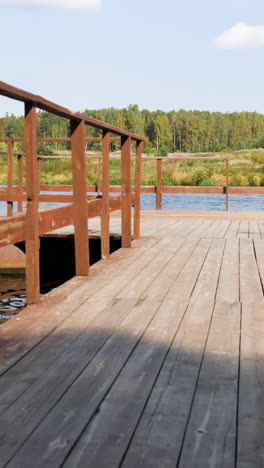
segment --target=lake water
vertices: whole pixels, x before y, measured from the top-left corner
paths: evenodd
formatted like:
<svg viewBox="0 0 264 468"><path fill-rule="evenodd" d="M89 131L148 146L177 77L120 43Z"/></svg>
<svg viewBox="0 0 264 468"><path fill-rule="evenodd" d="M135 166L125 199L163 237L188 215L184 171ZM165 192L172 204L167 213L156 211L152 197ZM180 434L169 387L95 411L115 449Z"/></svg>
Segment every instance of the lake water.
<svg viewBox="0 0 264 468"><path fill-rule="evenodd" d="M23 273L11 275L0 274L0 325L9 318L19 311L19 309L25 305L26 298L25 293L25 277ZM163 194L163 209L188 210L225 210L225 203L226 199L225 195L213 194ZM264 195L229 195L229 204L230 210L245 211L260 211L264 210ZM155 194L142 194L142 209L155 209L156 199ZM0 201L0 215L6 215L6 203ZM58 205L54 203L50 204L42 203L39 205L43 208L62 206L63 204Z"/></svg>
<svg viewBox="0 0 264 468"><path fill-rule="evenodd" d="M226 196L217 194L162 194L162 203L163 209L188 210L225 210ZM264 210L264 195L229 195L229 209L235 211L260 211ZM142 209L155 209L156 199L156 194L142 194Z"/></svg>
<svg viewBox="0 0 264 468"><path fill-rule="evenodd" d="M163 209L188 210L225 210L226 195L216 194L163 194L162 197L163 205ZM264 195L229 195L229 209L235 211L260 211L264 210ZM156 203L156 194L141 194L142 209L155 209ZM58 206L62 206L67 204L45 203L40 203L40 208L52 208ZM6 202L0 202L0 215L6 215ZM58 192L41 192L44 193L55 194ZM69 194L66 192L61 192L61 194ZM14 202L14 210L16 210L16 205ZM120 195L118 194L110 194L113 195Z"/></svg>

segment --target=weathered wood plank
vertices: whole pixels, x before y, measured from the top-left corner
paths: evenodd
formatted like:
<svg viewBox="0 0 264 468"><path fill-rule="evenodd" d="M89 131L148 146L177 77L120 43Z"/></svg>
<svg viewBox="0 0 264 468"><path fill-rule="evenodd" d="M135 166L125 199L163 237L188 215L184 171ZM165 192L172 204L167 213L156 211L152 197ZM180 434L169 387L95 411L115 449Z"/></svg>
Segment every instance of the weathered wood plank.
<svg viewBox="0 0 264 468"><path fill-rule="evenodd" d="M237 237L240 238L248 238L249 226L249 225L248 221L244 220L242 222L241 220L239 227Z"/></svg>
<svg viewBox="0 0 264 468"><path fill-rule="evenodd" d="M211 243L211 240L207 239L201 239L198 243L192 255L186 263L178 276L168 292L167 297L169 299L173 299L176 301L185 301L189 299L191 295L196 282L205 259Z"/></svg>
<svg viewBox="0 0 264 468"><path fill-rule="evenodd" d="M210 226L214 223L213 222L212 220L204 219L206 220L202 220L202 221L194 230L189 237L198 238L203 238L204 236L204 234L209 227Z"/></svg>
<svg viewBox="0 0 264 468"><path fill-rule="evenodd" d="M223 219L216 232L214 236L214 237L219 238L224 238L229 227L231 223L231 220L227 220Z"/></svg>
<svg viewBox="0 0 264 468"><path fill-rule="evenodd" d="M184 266L186 262L192 254L197 244L197 239L191 239L184 242L184 244L180 246L179 250L174 254L167 264L144 292L141 298L148 298L148 300L155 299L163 299L172 285L178 275Z"/></svg>
<svg viewBox="0 0 264 468"><path fill-rule="evenodd" d="M262 237L261 236L259 226L257 221L249 221L249 238L253 238L257 239Z"/></svg>
<svg viewBox="0 0 264 468"><path fill-rule="evenodd" d="M239 361L240 317L240 304L217 303L214 312L197 387L180 459L179 468L191 467L226 467L231 468L235 467L236 443L236 426L237 396Z"/></svg>
<svg viewBox="0 0 264 468"><path fill-rule="evenodd" d="M180 452L196 386L198 376L214 305L201 300L195 304L190 304L153 390L134 435L124 459L123 468L132 468L136 466L144 468L168 468L176 466Z"/></svg>
<svg viewBox="0 0 264 468"><path fill-rule="evenodd" d="M263 292L257 264L254 251L253 240L251 239L240 239L240 298L241 302L252 302L259 301L263 300Z"/></svg>
<svg viewBox="0 0 264 468"><path fill-rule="evenodd" d="M227 232L226 230L225 238L232 239L237 237L237 233L239 228L240 222L239 220L231 220L231 222L229 226Z"/></svg>
<svg viewBox="0 0 264 468"><path fill-rule="evenodd" d="M261 236L261 238L264 238L264 221L260 221L258 222Z"/></svg>
<svg viewBox="0 0 264 468"><path fill-rule="evenodd" d="M261 240L257 239L254 239L254 245L256 258L257 266L259 271L260 279L261 277L262 287L264 284L264 242L261 238Z"/></svg>
<svg viewBox="0 0 264 468"><path fill-rule="evenodd" d="M221 225L222 225L222 221L218 219L215 219L211 224L205 231L203 235L203 238L212 238L217 237L218 231Z"/></svg>
<svg viewBox="0 0 264 468"><path fill-rule="evenodd" d="M206 300L210 301L214 301L218 282L219 274L226 240L222 239L213 239L208 252L207 256L203 265L196 283L190 298L191 302L195 302L202 297Z"/></svg>
<svg viewBox="0 0 264 468"><path fill-rule="evenodd" d="M239 302L239 239L228 238L226 242L221 268L217 290L216 301L221 302Z"/></svg>
<svg viewBox="0 0 264 468"><path fill-rule="evenodd" d="M238 425L237 462L237 467L242 468L264 467L263 433L264 421L264 351L263 347L264 325L264 302L256 303L242 304L241 350L240 375L239 390Z"/></svg>

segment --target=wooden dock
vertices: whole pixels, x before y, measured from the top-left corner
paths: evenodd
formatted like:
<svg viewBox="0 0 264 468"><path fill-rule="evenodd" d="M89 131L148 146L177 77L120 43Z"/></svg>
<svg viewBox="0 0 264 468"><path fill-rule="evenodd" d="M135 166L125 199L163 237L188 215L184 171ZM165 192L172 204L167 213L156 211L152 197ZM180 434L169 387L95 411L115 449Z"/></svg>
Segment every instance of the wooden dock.
<svg viewBox="0 0 264 468"><path fill-rule="evenodd" d="M11 468L136 467L153 468L230 467L249 468L264 466L263 428L264 424L264 307L263 292L264 270L264 213L142 211L141 239L133 242L131 249L123 248L92 266L90 277L77 277L43 297L40 304L29 306L1 329L0 394L0 466ZM118 233L120 224L119 214L111 215L110 231ZM90 229L98 229L96 218L90 221Z"/></svg>

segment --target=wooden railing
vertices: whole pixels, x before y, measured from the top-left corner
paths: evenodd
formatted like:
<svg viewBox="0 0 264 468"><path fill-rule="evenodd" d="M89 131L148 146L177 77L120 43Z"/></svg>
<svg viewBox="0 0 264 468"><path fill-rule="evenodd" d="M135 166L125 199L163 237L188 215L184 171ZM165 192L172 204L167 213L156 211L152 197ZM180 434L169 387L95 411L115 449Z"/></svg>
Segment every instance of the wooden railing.
<svg viewBox="0 0 264 468"><path fill-rule="evenodd" d="M132 202L136 204L135 212L137 212L140 203L137 199L139 193L156 194L156 209L162 209L163 194L218 194L225 195L225 206L227 211L229 208L229 195L238 194L264 194L264 187L260 186L249 186L245 187L235 186L230 186L229 179L230 168L228 157L205 157L207 156L197 157L183 156L166 158L146 156L142 155L142 161L147 162L156 161L156 185L148 186L141 185L141 165L138 164L137 157L130 157L131 161L136 160L136 186L131 185L132 195ZM202 161L200 160L213 162L223 161L225 166L225 185L221 186L194 186L162 185L162 171L165 164L175 164L181 161ZM40 194L40 201L60 203L67 202L72 202L72 195L59 195L59 192L70 192L74 191L72 185L52 185L40 185L40 190L48 192L50 191L58 193L53 195ZM86 160L97 160L97 183L94 185L87 185L86 190L100 195L102 183L102 162L103 158L101 154L86 155ZM71 155L56 155L52 156L38 156L38 161L65 159L71 158ZM13 188L16 192L22 192L26 188L21 186L22 175L21 174L21 162L18 166L18 183L17 187ZM9 195L5 190L5 199L9 204L9 210L12 211L12 200L20 200L15 194L11 194L9 189ZM71 141L67 138L60 138L54 139L48 138L40 138L38 142L56 142L63 143ZM121 193L123 188L119 185L109 185L109 193ZM93 142L102 143L101 139L95 138L85 138L86 142ZM109 159L120 159L120 157L112 154ZM23 153L13 153L21 160ZM9 173L9 186L12 186L12 177ZM112 138L111 141L121 141L117 138ZM0 139L0 143L3 141L8 142L9 140ZM0 191L3 201L3 190ZM13 163L9 163L10 169ZM18 139L12 141L23 141Z"/></svg>
<svg viewBox="0 0 264 468"><path fill-rule="evenodd" d="M130 157L131 161L136 160L136 185L131 185L131 193L132 205L135 206L135 237L138 238L139 234L139 215L140 199L138 200L140 193L151 194L156 194L156 209L162 209L163 194L218 194L225 195L226 202L225 205L227 211L229 208L229 195L238 194L264 194L264 186L230 186L229 181L229 160L225 157L193 157L185 156L165 158L158 157L142 156L142 160L147 161L156 161L156 185L146 186L141 186L141 165L138 164L137 157ZM226 184L222 186L194 186L162 185L162 169L166 163L171 164L186 160L193 161L202 160L215 162L221 160L225 162L226 174L225 176ZM26 200L26 188L22 182L23 177L22 173L23 169L22 157L26 154L13 152L11 143L25 141L21 139L0 139L0 143L4 142L8 144L8 151L0 151L0 154L8 154L8 189L0 188L0 200L7 202L7 211L10 216L13 212L13 203L15 200L18 204L18 211L22 210L22 202ZM73 203L73 185L63 185L47 184L45 185L40 185L40 192L57 192L54 194L40 193L39 198L39 202L66 203ZM102 162L103 158L101 154L85 155L86 160L97 160L97 183L94 185L87 185L86 191L95 193L99 197L102 191ZM71 155L60 155L46 156L38 155L38 161L65 159L70 159ZM70 138L40 138L37 142L57 142L61 143L70 142ZM14 165L12 161L14 157L18 157L17 170L17 185L13 187L14 169ZM109 185L109 193L122 193L122 186L118 185ZM98 138L86 138L85 141L90 142L102 143L102 140ZM109 159L116 159L121 160L119 156L111 155ZM110 141L120 142L120 138L111 138ZM96 197L87 195L87 200L91 200ZM112 205L115 200L114 196L111 201Z"/></svg>
<svg viewBox="0 0 264 468"><path fill-rule="evenodd" d="M26 242L26 276L27 304L38 302L40 294L39 255L40 235L50 231L74 223L75 241L75 253L76 275L89 275L88 219L97 216L101 216L101 246L103 258L109 258L109 212L121 209L122 225L122 247L131 247L131 212L132 200L135 208L134 221L134 237L138 239L140 232L140 193L141 159L144 138L111 125L86 116L80 113L74 113L41 97L0 82L0 94L9 98L24 102L25 108L25 137L21 141L25 141L26 179L26 187L23 186L23 159L21 154L14 154L14 142L19 140L5 140L8 145L8 179L7 188L1 189L0 200L7 202L8 208L7 216L0 218L0 246L11 244L22 241ZM58 208L46 210L39 210L39 201L49 202L53 201L52 195L42 196L40 190L46 190L45 186L40 186L40 176L39 159L37 155L37 108L70 120L70 136L72 167L72 195L66 200L73 204ZM98 198L87 197L85 149L86 140L85 135L85 125L94 127L102 131L102 195ZM112 134L117 135L121 140L121 196L110 197L109 176L109 148ZM133 200L131 188L131 143L136 142L136 183L137 189ZM14 156L18 158L18 183L16 188L13 184L14 172ZM18 202L18 211L14 213L13 202ZM23 210L23 202L26 202L26 211Z"/></svg>

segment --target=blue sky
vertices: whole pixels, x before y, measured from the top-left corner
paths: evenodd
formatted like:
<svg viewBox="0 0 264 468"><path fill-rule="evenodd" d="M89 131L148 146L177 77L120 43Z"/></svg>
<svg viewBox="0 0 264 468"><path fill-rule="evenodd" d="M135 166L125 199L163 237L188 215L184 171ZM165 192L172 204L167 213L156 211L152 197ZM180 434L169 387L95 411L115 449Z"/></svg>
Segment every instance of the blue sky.
<svg viewBox="0 0 264 468"><path fill-rule="evenodd" d="M137 103L141 108L170 110L183 108L226 112L246 110L264 113L264 0L161 0L0 0L1 80L45 97L74 110L82 110L86 108L121 107ZM6 112L23 113L22 105L0 97L0 116Z"/></svg>

